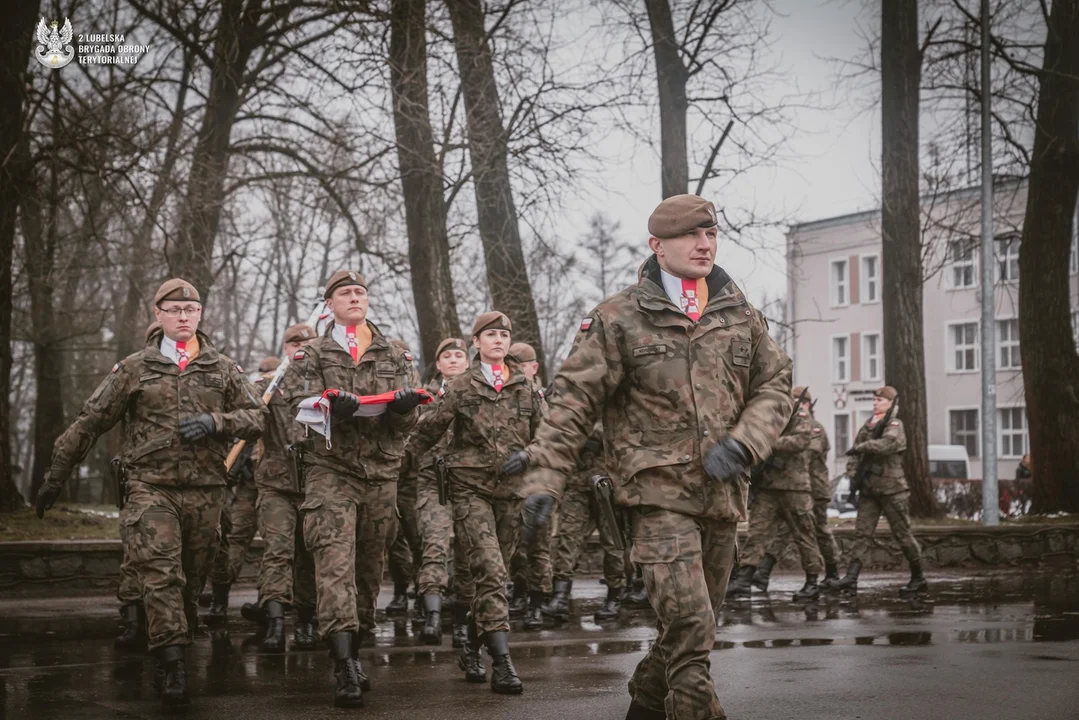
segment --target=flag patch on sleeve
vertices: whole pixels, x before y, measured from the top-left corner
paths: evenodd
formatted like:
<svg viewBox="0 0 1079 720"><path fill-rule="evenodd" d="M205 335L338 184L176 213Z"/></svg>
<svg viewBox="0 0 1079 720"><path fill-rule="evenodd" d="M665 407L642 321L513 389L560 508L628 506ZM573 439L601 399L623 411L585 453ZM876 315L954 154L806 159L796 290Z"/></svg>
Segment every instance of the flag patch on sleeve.
<svg viewBox="0 0 1079 720"><path fill-rule="evenodd" d="M580 331L587 331L591 328L593 321L592 317L585 317L581 322Z"/></svg>

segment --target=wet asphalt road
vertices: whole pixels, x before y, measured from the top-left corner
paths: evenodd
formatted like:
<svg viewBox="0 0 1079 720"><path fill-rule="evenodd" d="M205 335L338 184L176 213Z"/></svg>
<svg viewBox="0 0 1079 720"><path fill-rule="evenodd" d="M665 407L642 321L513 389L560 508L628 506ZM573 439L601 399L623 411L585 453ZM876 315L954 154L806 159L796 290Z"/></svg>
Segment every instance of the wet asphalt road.
<svg viewBox="0 0 1079 720"><path fill-rule="evenodd" d="M1061 720L1079 718L1079 577L1072 575L1011 575L935 578L926 601L907 603L893 597L900 576L870 576L858 599L827 600L805 608L785 601L799 583L794 576L777 577L771 594L725 607L710 661L729 718L1011 718ZM252 628L238 619L238 605L253 598L253 591L233 593L233 618L226 636L201 634L189 653L193 700L184 717L221 719L326 717L486 719L579 718L622 720L628 703L626 682L654 635L650 611L626 612L618 623L596 626L588 616L605 591L601 584L585 581L574 586L575 610L584 615L561 627L511 634L514 661L526 687L523 697L495 696L487 686L464 683L447 635L442 648L416 647L406 622L383 621L376 646L364 650L361 657L374 686L362 710L332 709L332 665L324 650L261 656L249 640ZM0 599L0 718L115 718L160 717L162 713L151 691L152 662L141 656L126 656L113 650L116 601L100 598Z"/></svg>

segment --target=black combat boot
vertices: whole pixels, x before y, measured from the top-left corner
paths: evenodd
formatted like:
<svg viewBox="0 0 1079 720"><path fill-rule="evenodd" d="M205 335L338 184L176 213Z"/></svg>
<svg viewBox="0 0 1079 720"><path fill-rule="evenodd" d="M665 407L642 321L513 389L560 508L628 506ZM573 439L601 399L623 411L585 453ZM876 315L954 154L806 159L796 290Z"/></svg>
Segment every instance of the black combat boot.
<svg viewBox="0 0 1079 720"><path fill-rule="evenodd" d="M730 598L743 597L750 597L752 590L752 579L755 573L756 567L751 565L741 565L735 572L734 576L730 581L726 593L726 597Z"/></svg>
<svg viewBox="0 0 1079 720"><path fill-rule="evenodd" d="M452 645L455 648L463 648L467 641L468 606L456 601L453 606Z"/></svg>
<svg viewBox="0 0 1079 720"><path fill-rule="evenodd" d="M120 613L122 620L122 631L116 638L114 644L117 649L137 652L145 650L147 641L146 632L145 611L141 602L123 604L120 609Z"/></svg>
<svg viewBox="0 0 1079 720"><path fill-rule="evenodd" d="M158 673L164 673L160 691L163 705L167 707L177 707L189 705L190 701L183 646L174 645L159 648L157 652L157 660L160 669Z"/></svg>
<svg viewBox="0 0 1079 720"><path fill-rule="evenodd" d="M651 607L647 591L642 577L635 577L627 586L627 590L623 597L623 606L629 609L648 609Z"/></svg>
<svg viewBox="0 0 1079 720"><path fill-rule="evenodd" d="M795 592L792 598L794 602L810 602L816 600L820 594L820 590L818 584L818 575L815 573L807 573L804 586L800 590Z"/></svg>
<svg viewBox="0 0 1079 720"><path fill-rule="evenodd" d="M241 617L244 619L257 625L263 635L268 625L268 619L264 608L258 603L244 603L241 607Z"/></svg>
<svg viewBox="0 0 1079 720"><path fill-rule="evenodd" d="M264 603L265 610L268 620L268 625L266 633L261 644L262 651L270 653L282 653L286 651L284 605L278 601L272 600Z"/></svg>
<svg viewBox="0 0 1079 720"><path fill-rule="evenodd" d="M840 580L838 573L838 569L836 563L827 563L825 569L825 576L820 585L821 592L828 592L838 590L837 584Z"/></svg>
<svg viewBox="0 0 1079 720"><path fill-rule="evenodd" d="M408 604L407 591L408 583L394 582L394 595L392 599L385 609L386 616L406 615L408 611Z"/></svg>
<svg viewBox="0 0 1079 720"><path fill-rule="evenodd" d="M544 621L541 609L546 601L545 593L540 592L530 592L529 606L523 624L524 630L538 630L543 628Z"/></svg>
<svg viewBox="0 0 1079 720"><path fill-rule="evenodd" d="M509 614L511 618L519 618L525 616L528 610L529 603L528 596L527 587L524 582L514 582L512 585L512 592L509 605Z"/></svg>
<svg viewBox="0 0 1079 720"><path fill-rule="evenodd" d="M626 716L625 720L666 720L666 715L664 711L660 711L652 710L644 706L639 704L635 701L632 701Z"/></svg>
<svg viewBox="0 0 1079 720"><path fill-rule="evenodd" d="M770 554L766 554L757 568L751 580L752 585L763 592L767 592L770 580L771 573L776 563L776 557Z"/></svg>
<svg viewBox="0 0 1079 720"><path fill-rule="evenodd" d="M425 612L425 623L421 633L421 641L427 645L440 646L442 642L442 629L441 612L442 598L440 594L424 594L422 600L422 605Z"/></svg>
<svg viewBox="0 0 1079 720"><path fill-rule="evenodd" d="M470 613L468 613L466 638L459 655L458 663L459 667L465 674L466 681L472 683L486 683L486 673L480 653L480 643L477 629Z"/></svg>
<svg viewBox="0 0 1079 720"><path fill-rule="evenodd" d="M570 595L572 588L572 580L566 579L555 579L553 583L553 594L550 600L544 604L541 610L543 614L563 622L569 619L570 601Z"/></svg>
<svg viewBox="0 0 1079 720"><path fill-rule="evenodd" d="M616 588L608 587L607 592L607 596L602 606L595 613L594 619L596 622L609 621L618 619L621 607L621 599L624 592L624 588Z"/></svg>
<svg viewBox="0 0 1079 720"><path fill-rule="evenodd" d="M224 625L227 620L227 613L230 590L230 584L214 584L212 587L212 598L210 606L205 616L207 625Z"/></svg>
<svg viewBox="0 0 1079 720"><path fill-rule="evenodd" d="M353 642L353 634L347 631L332 633L328 639L331 657L334 661L334 673L336 682L334 696L334 707L354 708L363 706L363 690L361 680L362 671L358 660L354 657Z"/></svg>
<svg viewBox="0 0 1079 720"><path fill-rule="evenodd" d="M849 562L845 577L834 583L835 588L842 591L857 592L858 579L862 566L862 561L858 559L854 559Z"/></svg>
<svg viewBox="0 0 1079 720"><path fill-rule="evenodd" d="M315 609L307 607L298 607L293 639L295 649L300 650L311 650L316 648L316 634L314 622L314 617Z"/></svg>
<svg viewBox="0 0 1079 720"><path fill-rule="evenodd" d="M516 672L509 654L508 632L502 631L485 633L485 643L492 658L492 669L491 688L495 693L504 694L522 694L523 686Z"/></svg>
<svg viewBox="0 0 1079 720"><path fill-rule="evenodd" d="M371 630L359 630L352 633L352 642L351 646L352 652L352 658L355 662L360 686L364 692L368 692L372 690L372 685L370 679L363 670L359 658L359 649L365 645L362 641L366 638L375 635Z"/></svg>
<svg viewBox="0 0 1079 720"><path fill-rule="evenodd" d="M414 629L418 626L424 626L427 618L427 614L423 603L422 596L417 594L413 602L413 610L411 620ZM441 596L438 597L441 601Z"/></svg>
<svg viewBox="0 0 1079 720"><path fill-rule="evenodd" d="M900 597L912 597L920 593L927 591L928 587L927 581L923 573L923 569L921 560L916 560L910 563L911 573L911 578L907 585L899 590Z"/></svg>

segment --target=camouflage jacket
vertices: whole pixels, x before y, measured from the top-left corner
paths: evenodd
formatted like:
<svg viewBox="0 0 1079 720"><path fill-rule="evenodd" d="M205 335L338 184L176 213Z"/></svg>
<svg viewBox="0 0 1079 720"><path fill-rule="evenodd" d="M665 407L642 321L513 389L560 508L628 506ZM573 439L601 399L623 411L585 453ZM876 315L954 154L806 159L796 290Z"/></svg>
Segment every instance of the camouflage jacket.
<svg viewBox="0 0 1079 720"><path fill-rule="evenodd" d="M793 421L775 443L772 454L763 467L761 489L803 492L810 493L811 487L807 464L807 453L812 441L812 423L806 411L798 410Z"/></svg>
<svg viewBox="0 0 1079 720"><path fill-rule="evenodd" d="M439 455L444 455L452 434L448 431L426 454L418 458L414 455L411 449L411 444L406 444L406 457L403 467L403 474L411 477L415 475L421 470L432 466ZM445 394L445 390L441 376L437 375L424 386L435 399L434 403L424 406L420 406L420 418L416 428L422 426L424 417L433 412Z"/></svg>
<svg viewBox="0 0 1079 720"><path fill-rule="evenodd" d="M449 381L443 398L433 410L426 414L410 441L410 450L420 457L429 453L447 433L452 433L445 446L444 456L449 469L482 470L478 473L455 473L455 479L489 493L508 483L508 479L498 475L496 471L511 451L526 448L546 411L546 404L541 391L527 379L519 365L514 360L506 360L511 375L499 393L484 378L478 357L469 371Z"/></svg>
<svg viewBox="0 0 1079 720"><path fill-rule="evenodd" d="M284 382L292 377L287 371L267 404L269 414L265 431L261 441L261 458L255 470L255 484L259 487L264 487L287 492L302 492L293 482L288 463L287 450L290 445L302 442L304 438L304 428L295 421L295 414L289 401L290 393ZM260 379L255 385L262 395L269 383L269 379Z"/></svg>
<svg viewBox="0 0 1079 720"><path fill-rule="evenodd" d="M847 460L847 474L852 477L858 468L860 462L868 462L869 466L863 493L873 495L888 495L908 491L908 486L902 469L902 454L906 449L906 439L902 422L897 418L891 419L879 439L871 439L874 426L871 419L859 429Z"/></svg>
<svg viewBox="0 0 1079 720"><path fill-rule="evenodd" d="M403 353L387 341L379 329L371 322L372 343L355 364L349 353L332 338L332 321L322 337L297 351L286 373L285 386L294 419L303 399L321 394L328 389L340 389L359 396L385 393L410 386ZM355 417L332 421L332 442L328 448L324 437L311 432L303 443L305 465L325 468L353 483L397 481L400 471L406 437L416 424L418 413L416 408L403 415L388 411L374 417Z"/></svg>
<svg viewBox="0 0 1079 720"><path fill-rule="evenodd" d="M161 330L152 335L143 349L120 361L85 403L76 421L56 440L48 479L63 483L99 437L121 420L124 424L121 452L128 480L166 486L226 486L225 458L234 437L254 442L262 433L266 410L256 389L233 360L218 352L206 335L198 334L200 350L183 371L160 352ZM218 434L194 444L183 443L178 430L180 418L205 413L212 415Z"/></svg>
<svg viewBox="0 0 1079 720"><path fill-rule="evenodd" d="M806 455L812 493L814 500L831 500L832 495L831 476L828 461L828 455L831 447L828 436L822 424L814 418L812 424L812 439Z"/></svg>
<svg viewBox="0 0 1079 720"><path fill-rule="evenodd" d="M696 324L671 302L661 285L658 263L653 255L641 267L637 284L605 300L583 320L570 353L555 379L550 413L528 450L532 466L520 491L559 494L565 476L573 473L579 452L597 420L602 420L609 472L616 485L616 501L625 506L650 505L694 516L731 520L745 519L748 488L744 479L730 484L712 481L704 474L703 457L727 433L743 443L756 463L767 457L791 414L791 361L769 335L766 319L749 302L723 269L716 266L708 276L709 300Z"/></svg>

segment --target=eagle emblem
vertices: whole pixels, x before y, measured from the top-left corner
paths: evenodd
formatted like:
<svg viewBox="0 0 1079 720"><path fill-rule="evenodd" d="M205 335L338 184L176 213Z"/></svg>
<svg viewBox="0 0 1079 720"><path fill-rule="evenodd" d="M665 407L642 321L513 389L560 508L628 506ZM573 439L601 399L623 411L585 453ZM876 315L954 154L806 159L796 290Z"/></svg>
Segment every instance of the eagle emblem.
<svg viewBox="0 0 1079 720"><path fill-rule="evenodd" d="M62 27L58 31L59 23L55 20L47 25L43 16L39 21L36 32L36 36L39 43L36 49L35 57L42 65L54 69L62 68L71 62L75 56L75 51L70 43L73 36L73 32L70 20L66 18Z"/></svg>

